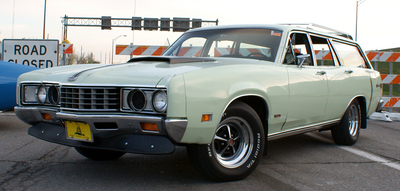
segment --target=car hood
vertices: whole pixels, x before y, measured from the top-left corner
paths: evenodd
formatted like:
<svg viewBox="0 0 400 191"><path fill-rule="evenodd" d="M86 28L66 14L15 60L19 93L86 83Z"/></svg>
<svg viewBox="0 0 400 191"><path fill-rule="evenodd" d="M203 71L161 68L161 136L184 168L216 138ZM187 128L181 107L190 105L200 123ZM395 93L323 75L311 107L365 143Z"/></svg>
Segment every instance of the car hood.
<svg viewBox="0 0 400 191"><path fill-rule="evenodd" d="M103 84L124 86L125 85L131 85L147 87L165 86L173 76L174 76L205 68L216 67L237 62L237 59L212 59L208 58L160 57L144 57L130 60L128 63L111 65L103 64L86 64L70 66L64 66L30 72L20 76L17 82L26 81L33 81L52 82L66 84L97 85ZM245 59L247 64L249 62L258 62L260 61Z"/></svg>

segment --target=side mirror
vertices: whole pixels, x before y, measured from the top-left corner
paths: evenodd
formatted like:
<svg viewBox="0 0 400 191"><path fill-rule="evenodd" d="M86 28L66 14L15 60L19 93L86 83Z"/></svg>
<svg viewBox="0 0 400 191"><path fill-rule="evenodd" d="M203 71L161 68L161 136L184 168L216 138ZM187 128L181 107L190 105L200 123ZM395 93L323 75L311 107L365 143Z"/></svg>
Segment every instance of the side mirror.
<svg viewBox="0 0 400 191"><path fill-rule="evenodd" d="M298 67L302 67L302 66L304 63L306 59L310 58L310 55L308 54L304 54L306 55L299 55L295 57L300 61Z"/></svg>

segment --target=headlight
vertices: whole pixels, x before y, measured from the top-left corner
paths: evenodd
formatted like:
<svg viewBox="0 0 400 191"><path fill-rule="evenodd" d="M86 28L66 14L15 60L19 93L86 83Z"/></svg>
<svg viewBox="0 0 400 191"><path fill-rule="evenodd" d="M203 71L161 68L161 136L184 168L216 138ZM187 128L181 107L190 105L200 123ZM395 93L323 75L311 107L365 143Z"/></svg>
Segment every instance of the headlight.
<svg viewBox="0 0 400 191"><path fill-rule="evenodd" d="M128 102L131 109L136 111L140 111L144 109L146 105L146 97L144 93L140 90L136 89L130 92L128 96Z"/></svg>
<svg viewBox="0 0 400 191"><path fill-rule="evenodd" d="M45 102L47 98L47 91L45 87L44 86L40 86L37 93L37 96L40 103L45 103Z"/></svg>
<svg viewBox="0 0 400 191"><path fill-rule="evenodd" d="M37 98L36 94L37 96L37 91L38 87L37 85L33 86L29 85L30 86L24 86L23 89L23 102L26 103L36 103L38 102Z"/></svg>
<svg viewBox="0 0 400 191"><path fill-rule="evenodd" d="M57 87L55 86L51 86L48 90L48 99L51 104L58 104L59 102L59 92Z"/></svg>
<svg viewBox="0 0 400 191"><path fill-rule="evenodd" d="M53 84L22 84L21 93L21 100L22 104L31 104L50 105L58 105L60 101L60 94L59 87Z"/></svg>
<svg viewBox="0 0 400 191"><path fill-rule="evenodd" d="M165 112L165 111L167 107L167 95L165 91L156 91L153 96L153 100L152 101L154 109L158 112Z"/></svg>

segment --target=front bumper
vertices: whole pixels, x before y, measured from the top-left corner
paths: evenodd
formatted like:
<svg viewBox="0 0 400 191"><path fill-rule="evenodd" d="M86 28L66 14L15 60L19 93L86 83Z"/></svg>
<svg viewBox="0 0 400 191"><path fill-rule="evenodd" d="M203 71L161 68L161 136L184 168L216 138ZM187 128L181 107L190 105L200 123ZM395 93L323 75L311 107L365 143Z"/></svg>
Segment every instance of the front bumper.
<svg viewBox="0 0 400 191"><path fill-rule="evenodd" d="M183 119L167 119L162 116L152 116L132 115L122 114L118 115L100 114L81 114L60 112L54 109L31 107L27 108L15 107L15 114L24 122L32 125L28 131L29 134L38 138L51 142L74 147L84 147L113 150L132 153L155 154L165 154L172 153L175 149L175 144L180 142L186 129L187 124L187 120ZM94 142L86 142L67 139L64 123L65 120L83 122L88 123L93 134ZM159 131L146 131L142 130L140 123L155 123L159 127ZM50 114L51 120L44 119L42 114ZM109 124L113 124L108 128Z"/></svg>

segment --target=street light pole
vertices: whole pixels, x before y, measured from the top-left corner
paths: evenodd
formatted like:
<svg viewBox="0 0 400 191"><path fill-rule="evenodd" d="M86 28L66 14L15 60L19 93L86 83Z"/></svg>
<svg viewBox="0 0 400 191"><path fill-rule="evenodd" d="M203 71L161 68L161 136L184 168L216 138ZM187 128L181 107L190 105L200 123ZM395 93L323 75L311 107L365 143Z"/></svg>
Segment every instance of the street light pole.
<svg viewBox="0 0 400 191"><path fill-rule="evenodd" d="M355 34L355 41L357 41L357 35L358 21L358 6L362 4L365 0L357 0L356 5L356 19Z"/></svg>
<svg viewBox="0 0 400 191"><path fill-rule="evenodd" d="M112 45L111 60L111 64L113 64L113 60L114 50L114 44L117 39L122 36L123 37L127 37L127 35L120 35L116 37L112 40Z"/></svg>

